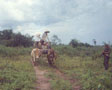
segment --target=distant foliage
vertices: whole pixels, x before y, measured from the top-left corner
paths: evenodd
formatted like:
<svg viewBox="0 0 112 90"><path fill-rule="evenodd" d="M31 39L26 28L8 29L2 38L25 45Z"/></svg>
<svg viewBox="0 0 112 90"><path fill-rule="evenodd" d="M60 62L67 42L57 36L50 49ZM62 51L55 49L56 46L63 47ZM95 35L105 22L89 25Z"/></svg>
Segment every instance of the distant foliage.
<svg viewBox="0 0 112 90"><path fill-rule="evenodd" d="M57 35L53 35L51 39L51 41L52 45L56 45L61 44L61 40Z"/></svg>
<svg viewBox="0 0 112 90"><path fill-rule="evenodd" d="M33 42L33 37L28 35L23 35L20 33L14 33L11 29L7 29L7 30L0 31L0 43L1 45L10 46L16 47L19 46L28 47L32 46Z"/></svg>
<svg viewBox="0 0 112 90"><path fill-rule="evenodd" d="M83 43L78 41L79 40L73 39L72 39L69 44L70 45L75 48L76 47L80 46L91 47L91 45L87 43Z"/></svg>

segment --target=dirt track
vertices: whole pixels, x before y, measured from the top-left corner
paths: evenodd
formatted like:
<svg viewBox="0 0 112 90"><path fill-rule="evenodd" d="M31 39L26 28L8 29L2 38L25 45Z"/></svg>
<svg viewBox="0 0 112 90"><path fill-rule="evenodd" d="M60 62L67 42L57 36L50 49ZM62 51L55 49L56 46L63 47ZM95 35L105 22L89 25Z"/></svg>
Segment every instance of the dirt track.
<svg viewBox="0 0 112 90"><path fill-rule="evenodd" d="M33 65L36 75L37 81L37 85L36 90L51 90L50 82L49 81L50 79L46 77L45 78L45 74L48 72L45 70L40 70L38 66L39 65L35 66ZM55 72L57 75L65 80L69 80L72 85L73 90L80 90L80 86L74 86L74 84L78 81L76 80L71 80L64 74L56 68L54 68L56 72Z"/></svg>
<svg viewBox="0 0 112 90"><path fill-rule="evenodd" d="M37 83L37 85L36 90L51 90L50 87L49 79L45 77L45 75L46 71L42 70L40 70L36 65L34 68L36 73Z"/></svg>

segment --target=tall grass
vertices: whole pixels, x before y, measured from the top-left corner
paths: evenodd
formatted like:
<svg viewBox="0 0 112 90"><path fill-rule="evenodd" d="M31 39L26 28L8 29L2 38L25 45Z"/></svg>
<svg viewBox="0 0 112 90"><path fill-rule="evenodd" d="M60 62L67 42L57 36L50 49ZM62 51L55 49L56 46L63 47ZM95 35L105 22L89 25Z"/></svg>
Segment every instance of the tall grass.
<svg viewBox="0 0 112 90"><path fill-rule="evenodd" d="M53 73L49 73L47 76L52 79L50 81L51 85L51 89L54 90L72 90L72 86L68 80L64 80L64 79L56 75L56 74L52 72Z"/></svg>
<svg viewBox="0 0 112 90"><path fill-rule="evenodd" d="M69 46L70 47L66 46L62 46L59 51L61 51L61 53L60 53L58 58L55 63L59 70L60 70L67 75L68 75L69 78L73 80L77 80L77 84L81 85L82 88L80 89L85 90L112 90L112 81L111 83L112 77L112 62L110 62L110 67L108 71L105 71L103 64L103 59L102 57L98 57L100 56L103 49L102 47L92 47L88 48L84 47L73 48ZM55 47L56 51L58 48L59 47ZM110 61L112 60L111 58Z"/></svg>
<svg viewBox="0 0 112 90"><path fill-rule="evenodd" d="M35 75L34 70L30 62L30 58L29 54L30 50L29 48L15 48L0 46L0 90L34 90L35 88Z"/></svg>
<svg viewBox="0 0 112 90"><path fill-rule="evenodd" d="M9 57L16 57L22 55L29 55L31 51L32 48L28 48L18 47L15 48L11 47L7 47L0 45L0 56Z"/></svg>
<svg viewBox="0 0 112 90"><path fill-rule="evenodd" d="M97 55L98 56L99 55L100 56L101 55L101 51L104 49L100 46L92 47L86 47L82 46L82 47L73 48L72 46L66 45L60 45L52 47L55 49L59 56L60 55L64 55L72 57L76 56L80 56L83 57Z"/></svg>

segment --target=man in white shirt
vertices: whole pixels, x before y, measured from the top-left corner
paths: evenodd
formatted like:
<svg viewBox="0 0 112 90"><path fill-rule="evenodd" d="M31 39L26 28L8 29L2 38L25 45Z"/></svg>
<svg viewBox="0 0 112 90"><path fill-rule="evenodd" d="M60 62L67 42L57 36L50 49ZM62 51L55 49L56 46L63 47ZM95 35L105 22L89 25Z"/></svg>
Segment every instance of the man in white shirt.
<svg viewBox="0 0 112 90"><path fill-rule="evenodd" d="M42 36L42 40L46 42L49 42L48 33L51 33L49 31L45 31Z"/></svg>
<svg viewBox="0 0 112 90"><path fill-rule="evenodd" d="M42 36L41 40L41 44L44 46L48 46L49 49L50 47L49 43L50 43L48 36L48 33L50 33L50 31L45 31Z"/></svg>

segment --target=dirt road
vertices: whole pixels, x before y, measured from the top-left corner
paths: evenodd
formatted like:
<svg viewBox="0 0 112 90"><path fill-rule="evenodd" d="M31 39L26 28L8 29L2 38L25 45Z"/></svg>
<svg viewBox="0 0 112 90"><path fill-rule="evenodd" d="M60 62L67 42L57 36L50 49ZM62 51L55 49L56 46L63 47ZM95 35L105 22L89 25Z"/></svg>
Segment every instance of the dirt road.
<svg viewBox="0 0 112 90"><path fill-rule="evenodd" d="M34 66L33 64L34 69L36 74L37 82L36 90L51 90L50 81L49 83L50 79L49 78L45 76L48 72L47 71L47 70L40 69L38 65ZM62 72L56 68L54 68L55 72L55 74L64 79L64 80L68 80L72 85L73 90L80 90L80 86L75 86L74 84L78 81L76 80L71 80Z"/></svg>
<svg viewBox="0 0 112 90"><path fill-rule="evenodd" d="M36 66L34 68L36 73L37 83L37 85L36 90L51 90L50 87L49 79L45 77L46 71L38 69L40 68Z"/></svg>

